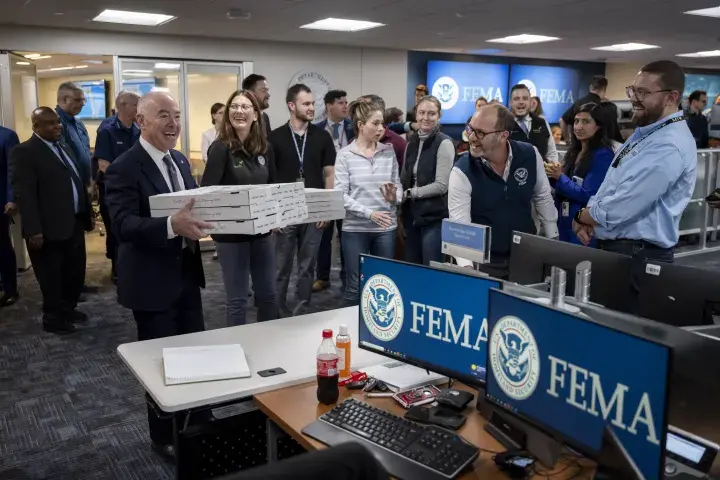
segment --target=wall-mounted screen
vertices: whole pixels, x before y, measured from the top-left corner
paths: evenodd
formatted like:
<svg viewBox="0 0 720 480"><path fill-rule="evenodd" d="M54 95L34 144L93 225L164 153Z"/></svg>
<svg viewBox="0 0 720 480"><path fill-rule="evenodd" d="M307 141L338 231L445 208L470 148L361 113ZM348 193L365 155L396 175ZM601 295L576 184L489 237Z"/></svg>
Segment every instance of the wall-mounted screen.
<svg viewBox="0 0 720 480"><path fill-rule="evenodd" d="M579 73L572 68L522 65L512 65L510 69L510 88L519 83L525 84L530 90L531 96L538 96L542 102L543 115L549 123L557 123L566 109L573 105L578 97L579 87Z"/></svg>
<svg viewBox="0 0 720 480"><path fill-rule="evenodd" d="M83 120L99 120L107 117L107 94L106 82L103 80L93 80L89 81L80 81L75 83L83 90L86 99L86 103L77 117Z"/></svg>
<svg viewBox="0 0 720 480"><path fill-rule="evenodd" d="M708 99L708 106L711 106L714 102L715 98L720 92L720 75L704 74L685 74L685 91L683 95L684 98L688 97L693 91L698 90L706 91Z"/></svg>
<svg viewBox="0 0 720 480"><path fill-rule="evenodd" d="M427 84L432 94L439 99L442 105L442 115L440 123L445 124L465 124L475 111L475 103L478 97L485 97L489 101L494 99L505 105L508 91L508 84L509 66L502 64L468 63L464 62L436 61L428 61L427 68Z"/></svg>
<svg viewBox="0 0 720 480"><path fill-rule="evenodd" d="M125 79L123 81L123 89L137 92L138 94L142 96L154 90L156 86L155 78L151 77L140 77L142 78L130 79L131 80Z"/></svg>

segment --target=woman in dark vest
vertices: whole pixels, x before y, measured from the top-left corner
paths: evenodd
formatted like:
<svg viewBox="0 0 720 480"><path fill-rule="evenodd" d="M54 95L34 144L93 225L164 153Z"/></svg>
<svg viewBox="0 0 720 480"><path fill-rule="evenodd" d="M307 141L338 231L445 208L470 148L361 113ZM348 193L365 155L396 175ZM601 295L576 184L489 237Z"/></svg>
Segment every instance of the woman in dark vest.
<svg viewBox="0 0 720 480"><path fill-rule="evenodd" d="M226 102L222 124L217 138L210 146L205 170L202 180L202 186L217 185L253 185L270 184L276 182L273 150L267 141L263 117L256 97L248 91L235 91ZM226 293L226 309L228 326L245 325L248 299L249 277L252 276L258 321L274 320L278 317L275 277L276 273L274 241L270 233L254 235L226 234L212 234L219 257Z"/></svg>
<svg viewBox="0 0 720 480"><path fill-rule="evenodd" d="M577 244L582 244L572 230L572 223L576 212L587 205L588 201L599 190L614 157L613 144L608 135L612 120L601 106L595 103L589 103L581 106L574 118L571 146L564 158L564 167L557 163L546 163L545 169L556 192L555 204L558 211L558 225L560 240ZM589 246L595 246L593 241Z"/></svg>
<svg viewBox="0 0 720 480"><path fill-rule="evenodd" d="M455 159L455 148L452 139L439 131L439 120L441 116L441 103L435 96L425 96L416 105L416 118L419 125L419 131L410 138L406 151L401 173L401 178L404 194L404 203L402 209L402 219L406 237L404 256L407 262L429 265L432 260L441 261L441 231L442 219L448 218L447 193L450 173Z"/></svg>

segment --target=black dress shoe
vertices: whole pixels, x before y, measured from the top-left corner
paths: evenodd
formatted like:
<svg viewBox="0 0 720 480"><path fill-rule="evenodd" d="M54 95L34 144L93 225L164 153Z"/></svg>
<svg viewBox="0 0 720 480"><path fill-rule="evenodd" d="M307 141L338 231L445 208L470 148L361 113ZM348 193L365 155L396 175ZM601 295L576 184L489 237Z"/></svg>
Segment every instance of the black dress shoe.
<svg viewBox="0 0 720 480"><path fill-rule="evenodd" d="M12 294L6 293L0 297L0 308L12 305L18 301L20 297L18 292L16 292Z"/></svg>
<svg viewBox="0 0 720 480"><path fill-rule="evenodd" d="M43 330L47 332L62 335L73 333L75 332L75 328L73 324L68 321L62 319L56 318L43 318Z"/></svg>
<svg viewBox="0 0 720 480"><path fill-rule="evenodd" d="M169 444L165 445L156 442L152 442L151 446L154 451L164 459L173 463L175 462L176 457L175 453L174 446Z"/></svg>
<svg viewBox="0 0 720 480"><path fill-rule="evenodd" d="M74 310L69 313L68 320L72 323L84 323L88 321L88 315L83 312L76 310Z"/></svg>

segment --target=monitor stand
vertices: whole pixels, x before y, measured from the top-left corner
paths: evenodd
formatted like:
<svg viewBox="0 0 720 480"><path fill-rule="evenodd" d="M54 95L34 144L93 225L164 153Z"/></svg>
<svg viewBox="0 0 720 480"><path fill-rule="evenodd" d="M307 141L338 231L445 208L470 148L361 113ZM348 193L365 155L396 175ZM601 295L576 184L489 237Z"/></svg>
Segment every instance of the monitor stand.
<svg viewBox="0 0 720 480"><path fill-rule="evenodd" d="M597 469L593 480L645 480L645 477L639 469L625 448L622 442L616 435L610 427L606 426L603 433L603 442L601 451L598 457Z"/></svg>
<svg viewBox="0 0 720 480"><path fill-rule="evenodd" d="M496 406L485 399L485 387L479 387L476 408L487 422L485 430L509 450L525 450L531 454L548 469L553 469L561 453L562 444L549 435L525 421Z"/></svg>

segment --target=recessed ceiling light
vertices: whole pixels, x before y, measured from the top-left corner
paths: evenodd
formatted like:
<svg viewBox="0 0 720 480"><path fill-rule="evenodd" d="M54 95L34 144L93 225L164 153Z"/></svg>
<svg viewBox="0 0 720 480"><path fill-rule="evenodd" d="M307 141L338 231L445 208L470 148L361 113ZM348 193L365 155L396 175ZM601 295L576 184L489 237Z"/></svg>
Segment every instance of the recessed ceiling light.
<svg viewBox="0 0 720 480"><path fill-rule="evenodd" d="M174 70L176 69L180 69L181 64L167 63L159 62L161 63L155 63L154 65L154 69L160 69L158 70L165 69L170 69Z"/></svg>
<svg viewBox="0 0 720 480"><path fill-rule="evenodd" d="M385 26L381 23L348 19L328 18L312 23L301 26L300 28L306 29L323 30L334 31L353 32Z"/></svg>
<svg viewBox="0 0 720 480"><path fill-rule="evenodd" d="M643 50L651 49L660 48L659 46L646 44L636 43L627 43L623 44L617 44L608 46L596 47L591 48L592 50L611 51L621 52Z"/></svg>
<svg viewBox="0 0 720 480"><path fill-rule="evenodd" d="M681 57L698 58L715 57L720 56L720 50L715 50L711 51L703 51L692 53L679 54L675 56Z"/></svg>
<svg viewBox="0 0 720 480"><path fill-rule="evenodd" d="M32 53L34 54L30 54L24 55L25 58L34 60L51 58L53 56L49 55L43 55L36 53Z"/></svg>
<svg viewBox="0 0 720 480"><path fill-rule="evenodd" d="M78 65L73 68L77 69L81 69L88 68L88 65Z"/></svg>
<svg viewBox="0 0 720 480"><path fill-rule="evenodd" d="M168 22L176 18L176 17L169 15L128 11L114 10L106 9L92 20L98 22L126 24L145 26L157 26Z"/></svg>
<svg viewBox="0 0 720 480"><path fill-rule="evenodd" d="M19 61L15 63L17 64L15 65L20 65L24 66L31 65L31 63L30 62Z"/></svg>
<svg viewBox="0 0 720 480"><path fill-rule="evenodd" d="M713 17L720 18L720 6L708 8L689 11L684 12L685 14L694 15Z"/></svg>
<svg viewBox="0 0 720 480"><path fill-rule="evenodd" d="M558 40L561 38L540 35L528 34L520 34L506 37L488 40L487 42L499 43L518 44L525 44L538 43Z"/></svg>

